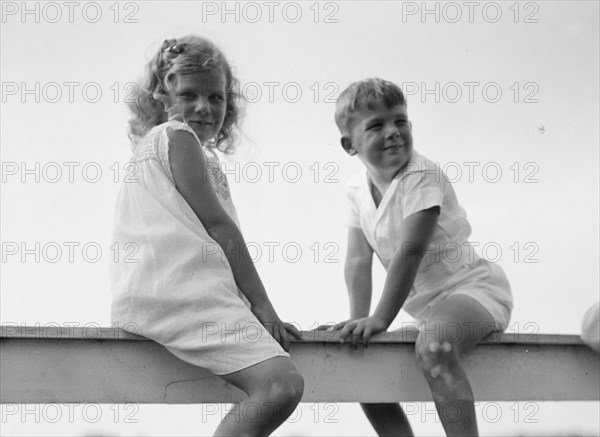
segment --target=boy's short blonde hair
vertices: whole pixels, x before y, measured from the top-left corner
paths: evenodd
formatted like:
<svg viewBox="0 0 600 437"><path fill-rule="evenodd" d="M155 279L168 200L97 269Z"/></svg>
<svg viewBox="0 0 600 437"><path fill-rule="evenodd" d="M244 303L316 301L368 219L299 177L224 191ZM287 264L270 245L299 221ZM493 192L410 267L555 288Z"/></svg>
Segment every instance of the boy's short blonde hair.
<svg viewBox="0 0 600 437"><path fill-rule="evenodd" d="M343 91L338 98L335 114L335 121L342 135L348 134L348 121L352 113L360 107L376 101L383 102L386 106L391 107L398 105L406 105L405 97L400 87L393 83L379 78L370 78L354 82Z"/></svg>

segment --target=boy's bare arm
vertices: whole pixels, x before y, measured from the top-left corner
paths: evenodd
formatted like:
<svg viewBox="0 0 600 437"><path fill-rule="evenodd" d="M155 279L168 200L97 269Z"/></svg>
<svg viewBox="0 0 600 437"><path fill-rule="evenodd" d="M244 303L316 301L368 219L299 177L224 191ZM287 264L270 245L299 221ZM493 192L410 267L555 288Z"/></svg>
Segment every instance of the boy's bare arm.
<svg viewBox="0 0 600 437"><path fill-rule="evenodd" d="M349 320L335 325L334 329L342 329L339 338L343 341L350 336L355 347L361 339L367 346L371 336L388 329L404 303L411 289L422 258L436 226L439 214L439 207L434 207L413 214L405 219L400 234L399 246L390 263L382 297L375 312L372 316Z"/></svg>
<svg viewBox="0 0 600 437"><path fill-rule="evenodd" d="M348 246L344 269L345 277L350 303L350 317L353 319L367 317L370 310L372 291L372 267L373 251L366 239L361 229L350 227L348 231Z"/></svg>
<svg viewBox="0 0 600 437"><path fill-rule="evenodd" d="M403 305L411 290L422 259L425 253L436 226L440 211L438 206L414 213L405 219L401 228L399 245L390 263L381 299L373 315L380 319L388 326L392 323Z"/></svg>

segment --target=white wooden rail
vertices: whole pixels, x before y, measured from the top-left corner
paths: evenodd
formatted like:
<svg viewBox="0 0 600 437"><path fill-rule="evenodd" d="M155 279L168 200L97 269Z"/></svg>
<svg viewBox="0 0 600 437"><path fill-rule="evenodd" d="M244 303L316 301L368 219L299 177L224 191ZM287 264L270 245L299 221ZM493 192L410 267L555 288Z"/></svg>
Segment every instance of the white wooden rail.
<svg viewBox="0 0 600 437"><path fill-rule="evenodd" d="M47 328L4 326L0 331L0 403L162 403L173 404L237 402L245 395L208 371L181 361L155 342L119 329ZM582 343L577 335L544 335L502 334L481 343L464 362L476 399L480 401L511 401L528 400L553 401L600 400L600 356ZM341 344L337 333L318 331L303 331L303 341L293 341L290 354L305 378L304 402L370 402L431 401L431 396L424 378L415 363L414 353L415 332L400 331L377 335L367 349L361 346L356 350L349 343Z"/></svg>

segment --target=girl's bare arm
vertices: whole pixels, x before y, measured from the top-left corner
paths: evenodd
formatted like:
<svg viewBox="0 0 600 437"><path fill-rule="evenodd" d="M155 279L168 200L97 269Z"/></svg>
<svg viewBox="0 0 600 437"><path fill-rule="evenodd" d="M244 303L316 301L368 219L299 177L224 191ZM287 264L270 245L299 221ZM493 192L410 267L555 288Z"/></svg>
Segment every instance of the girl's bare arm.
<svg viewBox="0 0 600 437"><path fill-rule="evenodd" d="M223 250L231 267L236 284L251 303L252 311L278 342L281 340L283 348L287 350L288 344L286 329L297 337L301 336L296 329L290 326L285 327L277 315L268 297L265 289L248 252L243 236L238 228L221 205L208 176L211 169L207 164L204 154L196 140L189 132L181 131L170 131L169 136L169 160L176 188L189 205L200 220L209 234L219 245Z"/></svg>

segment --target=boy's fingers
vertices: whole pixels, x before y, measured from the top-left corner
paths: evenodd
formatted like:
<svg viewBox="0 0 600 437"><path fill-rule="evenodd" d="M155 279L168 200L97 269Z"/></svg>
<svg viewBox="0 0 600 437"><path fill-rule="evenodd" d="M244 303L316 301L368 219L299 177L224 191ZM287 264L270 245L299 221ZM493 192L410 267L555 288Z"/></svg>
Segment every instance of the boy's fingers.
<svg viewBox="0 0 600 437"><path fill-rule="evenodd" d="M359 340L361 337L363 329L363 327L359 324L354 330L352 336L352 342L354 346L355 349L357 349Z"/></svg>
<svg viewBox="0 0 600 437"><path fill-rule="evenodd" d="M334 330L338 330L343 328L348 325L348 323L352 320L345 320L345 321L337 323L333 327Z"/></svg>
<svg viewBox="0 0 600 437"><path fill-rule="evenodd" d="M372 334L372 328L368 327L366 327L363 334L363 342L365 346L365 348L368 347L369 341Z"/></svg>
<svg viewBox="0 0 600 437"><path fill-rule="evenodd" d="M340 335L340 339L346 340L347 337L352 334L355 329L358 325L356 322L349 322L344 326Z"/></svg>
<svg viewBox="0 0 600 437"><path fill-rule="evenodd" d="M340 335L340 341L344 342L346 338L350 332L349 328L348 330L348 326L347 324L341 332Z"/></svg>

